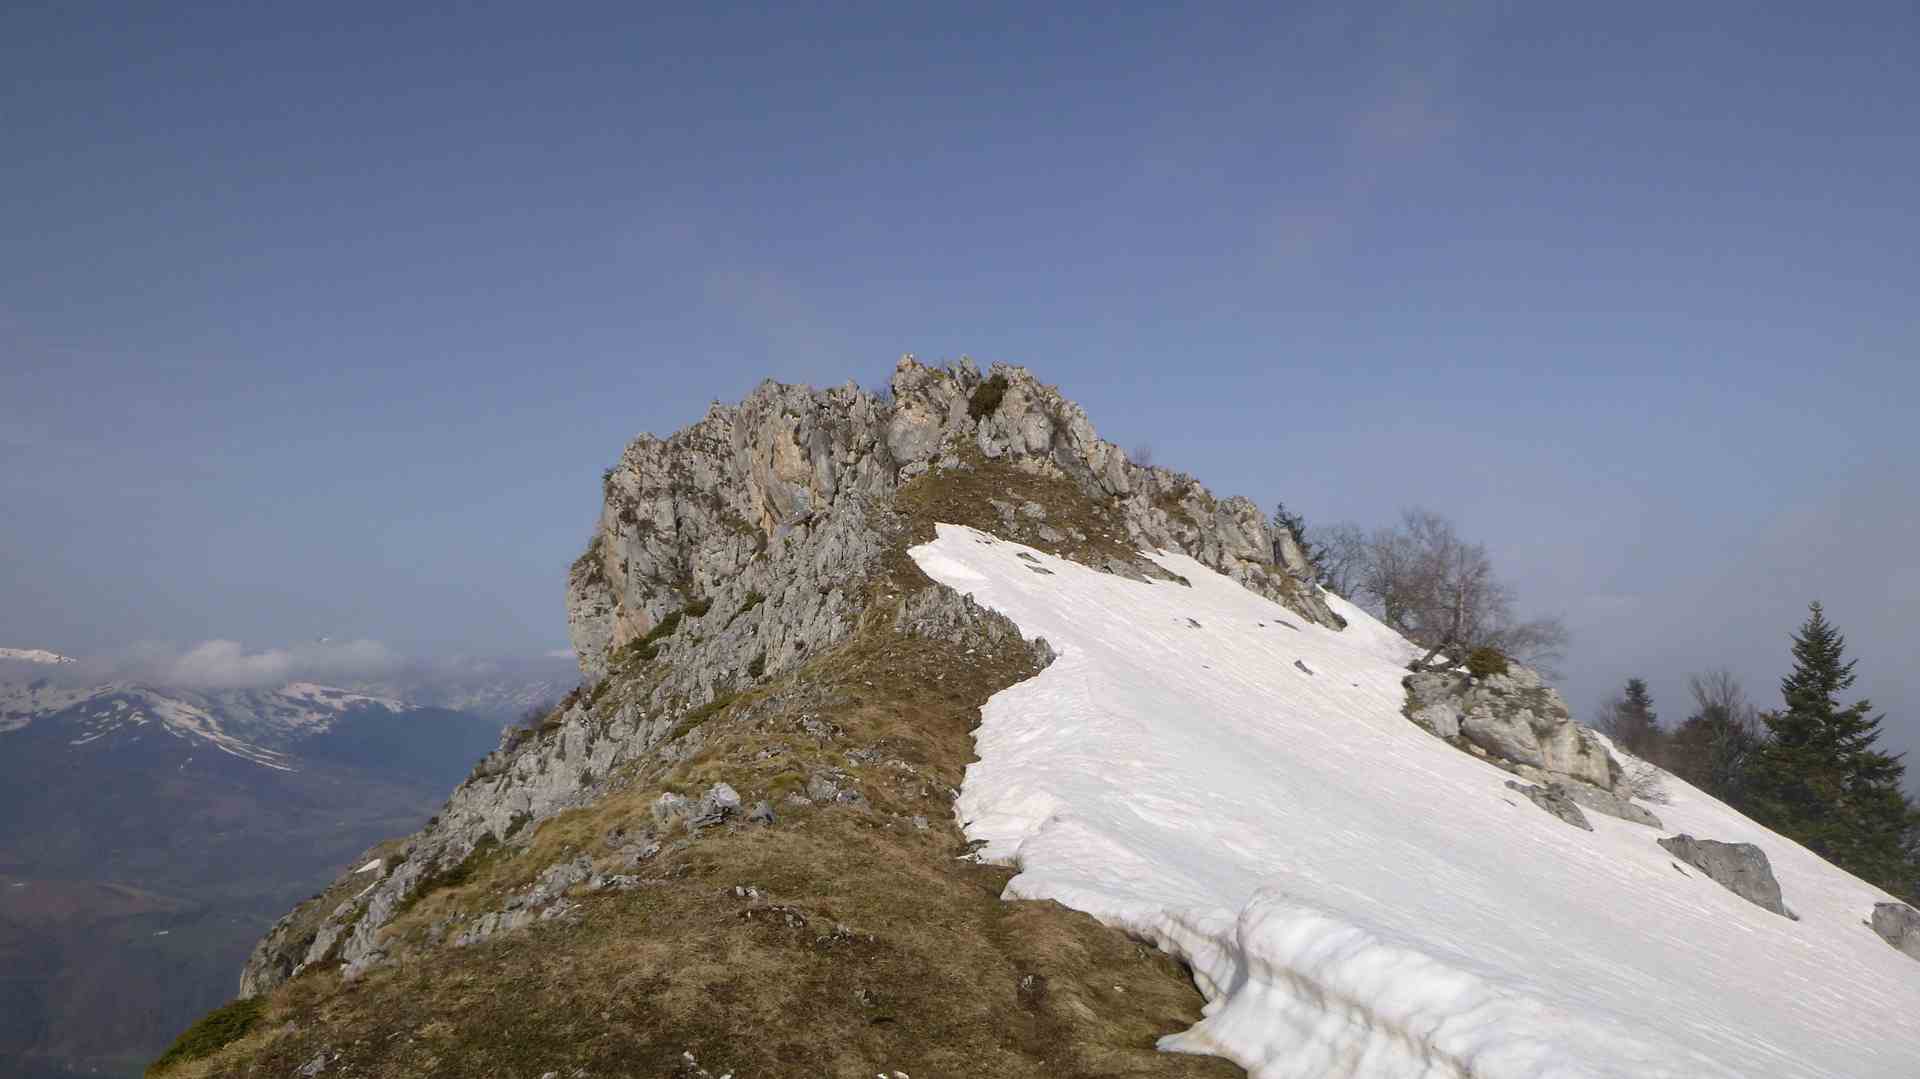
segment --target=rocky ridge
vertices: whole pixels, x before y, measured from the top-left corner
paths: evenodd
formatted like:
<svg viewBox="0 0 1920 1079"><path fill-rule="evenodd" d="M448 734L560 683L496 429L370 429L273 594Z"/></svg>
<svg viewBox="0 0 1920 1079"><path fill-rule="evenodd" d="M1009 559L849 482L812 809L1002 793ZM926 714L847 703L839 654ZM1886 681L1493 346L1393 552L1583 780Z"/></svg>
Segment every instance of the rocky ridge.
<svg viewBox="0 0 1920 1079"><path fill-rule="evenodd" d="M600 527L570 574L566 600L571 637L588 683L535 729L510 729L425 830L392 845L377 881L347 877L273 926L246 965L240 995L258 995L309 969L328 968L353 978L390 958L390 924L424 893L502 844L524 844L542 821L595 804L647 768L656 771L702 752L705 724L720 714L761 706L766 686L835 650L876 618L901 635L939 641L972 654L1016 645L1042 666L1052 657L1044 642L1022 642L1013 625L912 570L903 549L934 515L992 514L984 525L1105 570L1145 580L1168 577L1138 550L1179 549L1310 620L1338 627L1297 547L1246 498L1217 499L1186 474L1132 464L1118 447L1099 439L1081 409L1019 367L928 367L908 357L896 367L888 400L850 385L825 391L765 382L737 406L715 406L702 420L668 438L638 437L607 473ZM966 492L958 502L930 504L955 487Z"/></svg>
<svg viewBox="0 0 1920 1079"><path fill-rule="evenodd" d="M1634 791L1625 771L1600 738L1574 721L1560 694L1529 668L1512 663L1506 672L1476 676L1464 670L1415 672L1402 681L1407 695L1403 711L1409 720L1429 733L1530 781L1531 785L1507 784L1548 812L1578 827L1589 828L1578 806L1652 828L1662 827L1658 816L1634 802Z"/></svg>

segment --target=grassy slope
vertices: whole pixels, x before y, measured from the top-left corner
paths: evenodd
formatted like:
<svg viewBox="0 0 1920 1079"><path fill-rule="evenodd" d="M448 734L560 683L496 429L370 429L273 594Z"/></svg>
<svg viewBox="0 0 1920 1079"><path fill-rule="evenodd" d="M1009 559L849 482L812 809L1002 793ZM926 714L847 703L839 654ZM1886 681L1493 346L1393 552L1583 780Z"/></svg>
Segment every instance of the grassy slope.
<svg viewBox="0 0 1920 1079"><path fill-rule="evenodd" d="M699 1075L684 1053L715 1077L871 1076L884 1070L926 1076L1232 1076L1241 1072L1221 1060L1156 1053L1155 1038L1196 1021L1201 1001L1184 969L1157 951L1056 904L1000 901L1009 869L969 863L949 802L972 755L971 731L989 695L1036 672L1030 656L1010 643L972 652L894 632L887 600L928 583L903 552L958 507L931 477L902 492L903 519L866 623L850 642L738 700L682 735L664 759L615 778L616 791L592 807L543 821L526 837L474 861L464 884L427 894L388 930L396 960L350 983L330 971L311 972L273 992L255 1032L208 1058L169 1068L167 1075L286 1075L321 1053L340 1054L325 1074L394 1076ZM647 806L664 790L694 792L720 780L778 807L775 826L732 825L685 837L634 871L653 881L633 891L575 894L582 918L546 924L463 949L432 945L429 927L455 913L490 910L552 863L584 853L613 869L608 831L648 825ZM824 768L844 773L870 805L802 806L785 798ZM1023 496L1045 493L1052 513L1086 515L1076 493L1021 484ZM1004 493L1012 477L972 476Z"/></svg>

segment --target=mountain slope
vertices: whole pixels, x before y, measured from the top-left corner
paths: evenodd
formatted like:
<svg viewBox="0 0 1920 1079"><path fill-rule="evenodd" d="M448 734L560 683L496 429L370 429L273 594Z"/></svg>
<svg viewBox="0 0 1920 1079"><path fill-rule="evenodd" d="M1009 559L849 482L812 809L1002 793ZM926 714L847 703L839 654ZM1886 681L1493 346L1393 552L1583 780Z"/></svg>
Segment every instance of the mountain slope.
<svg viewBox="0 0 1920 1079"><path fill-rule="evenodd" d="M1716 1074L1758 1065L1798 1068L1837 1012L1782 1020L1789 1036L1772 1046L1739 988L1676 1015L1727 1025L1704 1035L1631 998L1653 960L1626 932L1675 924L1694 936L1673 954L1714 969L1675 980L1692 991L1759 970L1722 958L1730 938L1836 946L1900 1003L1892 950L1864 948L1832 916L1872 893L1782 847L1777 859L1806 923L1756 913L1654 851L1655 828L1606 819L1582 833L1505 791L1509 773L1543 784L1528 797L1651 819L1620 800L1619 766L1538 681L1428 677L1508 700L1537 756L1496 770L1407 720L1443 727L1440 703L1403 711L1406 644L1314 585L1301 554L1245 499L1216 499L1189 476L1130 463L1060 394L1017 367L931 369L906 359L888 396L768 384L668 438L636 438L606 476L600 526L568 576L569 633L592 685L501 742L420 831L379 846L264 936L241 975L247 1029L190 1032L169 1075L341 1074L794 1076L1233 1075L1226 1061L1156 1047L1226 1053L1264 1075ZM1870 1069L1907 1048L1906 1035L1868 1031L1834 1061ZM1739 837L1735 820L1676 795L1676 812L1712 839ZM1811 989L1851 1002L1845 979L1826 974ZM1794 957L1780 969L1812 978L1815 960Z"/></svg>
<svg viewBox="0 0 1920 1079"><path fill-rule="evenodd" d="M0 731L0 878L0 1075L27 1068L133 1075L184 1021L231 996L236 971L254 940L288 905L320 888L338 867L383 837L411 829L430 814L439 796L498 741L494 723L298 682L277 691L205 693L126 685L14 692L11 726Z"/></svg>
<svg viewBox="0 0 1920 1079"><path fill-rule="evenodd" d="M1037 677L1000 693L988 704L957 810L988 857L1020 865L1008 895L1056 900L1155 939L1191 964L1211 999L1206 1022L1166 1041L1167 1048L1227 1054L1261 1077L1349 1075L1867 1076L1909 1076L1920 1053L1920 970L1863 924L1886 895L1675 779L1662 830L1595 814L1591 834L1571 828L1506 790L1510 774L1429 736L1401 715L1407 643L1350 606L1344 633L1307 624L1180 554L1155 559L1192 582L1191 590L1131 583L964 529L942 526L939 539L912 552L922 569L1054 644L1060 659ZM1765 911L1678 864L1654 840L1678 832L1763 848L1798 922Z"/></svg>

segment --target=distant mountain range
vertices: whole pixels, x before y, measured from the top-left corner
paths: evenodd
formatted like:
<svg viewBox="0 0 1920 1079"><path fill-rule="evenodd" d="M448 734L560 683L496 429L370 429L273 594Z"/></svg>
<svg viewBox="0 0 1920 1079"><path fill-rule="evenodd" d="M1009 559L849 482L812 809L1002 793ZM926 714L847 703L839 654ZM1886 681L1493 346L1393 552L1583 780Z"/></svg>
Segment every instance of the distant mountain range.
<svg viewBox="0 0 1920 1079"><path fill-rule="evenodd" d="M580 671L572 655L528 658L484 659L453 659L412 665L384 678L352 682L351 688L371 694L511 721L521 719L532 710L549 708L580 683Z"/></svg>
<svg viewBox="0 0 1920 1079"><path fill-rule="evenodd" d="M183 1022L231 997L246 952L275 917L381 838L415 829L496 743L505 719L566 691L552 664L442 666L369 686L337 687L302 681L256 689L192 689L124 681L88 684L88 666L42 648L0 649L0 1022L0 1075L136 1074Z"/></svg>

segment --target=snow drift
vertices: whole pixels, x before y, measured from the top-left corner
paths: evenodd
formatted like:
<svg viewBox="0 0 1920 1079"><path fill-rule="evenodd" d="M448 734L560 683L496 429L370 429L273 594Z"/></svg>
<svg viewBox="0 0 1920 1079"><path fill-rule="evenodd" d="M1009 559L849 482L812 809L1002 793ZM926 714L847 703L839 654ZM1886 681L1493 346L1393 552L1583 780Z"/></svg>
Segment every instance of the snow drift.
<svg viewBox="0 0 1920 1079"><path fill-rule="evenodd" d="M1192 585L1132 582L965 528L941 525L937 540L912 550L922 570L1050 641L1060 658L1040 676L995 695L985 709L957 812L986 857L1018 866L1008 897L1055 899L1153 939L1188 962L1209 1002L1202 1023L1163 1040L1163 1048L1226 1055L1262 1079L1350 1076L1519 1077L1624 1076L1913 1077L1920 1069L1920 966L1885 945L1864 922L1884 894L1673 778L1662 831L1595 814L1591 833L1574 830L1503 788L1510 775L1433 738L1402 717L1402 680L1411 645L1357 608L1332 600L1351 625L1341 633L1313 625L1181 554L1154 557ZM1654 841L1677 832L1763 847L1798 922L1763 911L1672 860Z"/></svg>

